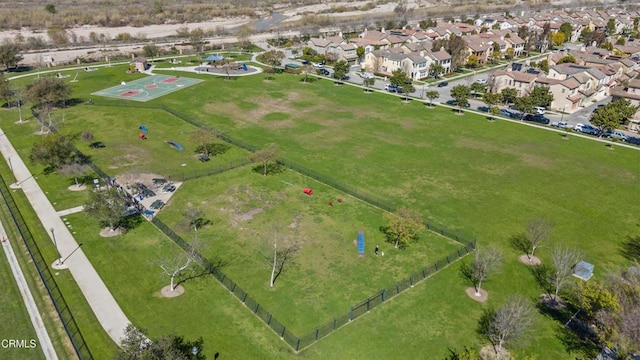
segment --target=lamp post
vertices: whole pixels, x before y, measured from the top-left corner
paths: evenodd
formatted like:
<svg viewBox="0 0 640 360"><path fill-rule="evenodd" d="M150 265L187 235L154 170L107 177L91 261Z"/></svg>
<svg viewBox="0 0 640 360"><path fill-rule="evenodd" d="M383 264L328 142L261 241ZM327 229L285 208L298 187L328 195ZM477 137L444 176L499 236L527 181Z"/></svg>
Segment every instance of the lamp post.
<svg viewBox="0 0 640 360"><path fill-rule="evenodd" d="M56 247L57 259L57 265L60 265L60 261L61 257L58 249L56 240L54 230L53 226L52 228L51 226L50 230L54 244L55 249Z"/></svg>
<svg viewBox="0 0 640 360"><path fill-rule="evenodd" d="M563 108L561 115L561 122L563 122L564 112L565 114L566 105L564 105Z"/></svg>

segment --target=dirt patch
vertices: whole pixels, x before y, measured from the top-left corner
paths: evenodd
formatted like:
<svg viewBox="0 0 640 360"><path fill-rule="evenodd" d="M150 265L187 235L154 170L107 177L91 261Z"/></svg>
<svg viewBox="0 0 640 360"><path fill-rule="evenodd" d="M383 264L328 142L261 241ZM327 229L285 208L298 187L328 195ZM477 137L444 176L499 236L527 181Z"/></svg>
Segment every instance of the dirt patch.
<svg viewBox="0 0 640 360"><path fill-rule="evenodd" d="M75 185L75 184L68 187L68 190L73 191L83 191L87 189L87 186L85 184Z"/></svg>
<svg viewBox="0 0 640 360"><path fill-rule="evenodd" d="M256 215L265 211L261 208L256 208L242 214L237 215L234 217L236 221L240 222L243 221L248 221L252 219Z"/></svg>
<svg viewBox="0 0 640 360"><path fill-rule="evenodd" d="M103 237L113 237L121 235L125 233L125 230L122 228L118 228L114 230L113 230L109 227L104 227L100 232L100 236Z"/></svg>
<svg viewBox="0 0 640 360"><path fill-rule="evenodd" d="M466 294L472 299L478 302L485 303L488 299L488 292L483 289L480 289L479 294L480 295L476 295L476 291L474 287L470 287L465 290Z"/></svg>
<svg viewBox="0 0 640 360"><path fill-rule="evenodd" d="M162 298L173 298L181 295L184 294L185 290L183 286L181 285L176 286L172 292L171 289L170 285L167 285L160 290L159 295Z"/></svg>
<svg viewBox="0 0 640 360"><path fill-rule="evenodd" d="M512 357L509 351L503 348L497 353L492 345L485 345L480 351L480 357L484 360L498 360L496 359L505 360L511 360Z"/></svg>
<svg viewBox="0 0 640 360"><path fill-rule="evenodd" d="M536 266L541 264L541 260L538 257L534 256L529 257L528 255L522 255L518 258L520 262L525 264L528 265Z"/></svg>

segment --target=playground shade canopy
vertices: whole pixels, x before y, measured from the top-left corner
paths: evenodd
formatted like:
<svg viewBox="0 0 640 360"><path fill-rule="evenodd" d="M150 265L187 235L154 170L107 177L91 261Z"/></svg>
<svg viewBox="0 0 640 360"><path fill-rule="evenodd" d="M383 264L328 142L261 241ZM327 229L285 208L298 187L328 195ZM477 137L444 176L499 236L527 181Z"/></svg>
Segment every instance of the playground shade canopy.
<svg viewBox="0 0 640 360"><path fill-rule="evenodd" d="M219 54L213 54L204 59L207 61L219 61L223 60L223 56Z"/></svg>
<svg viewBox="0 0 640 360"><path fill-rule="evenodd" d="M593 275L594 265L584 261L580 261L575 265L573 274L574 276L586 281L590 279Z"/></svg>

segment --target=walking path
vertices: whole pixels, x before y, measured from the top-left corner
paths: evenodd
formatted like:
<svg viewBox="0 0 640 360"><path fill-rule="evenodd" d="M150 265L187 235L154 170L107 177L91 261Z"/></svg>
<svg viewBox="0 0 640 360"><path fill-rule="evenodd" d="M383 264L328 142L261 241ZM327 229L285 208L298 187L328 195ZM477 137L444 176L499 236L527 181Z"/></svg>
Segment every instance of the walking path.
<svg viewBox="0 0 640 360"><path fill-rule="evenodd" d="M21 294L24 303L38 338L39 346L42 350L47 360L57 360L58 358L40 314L20 266L14 252L11 244L4 234L6 233L2 223L0 223L0 232L2 234L2 246Z"/></svg>
<svg viewBox="0 0 640 360"><path fill-rule="evenodd" d="M57 245L60 254L63 260L73 252L73 255L64 261L64 265L68 268L102 327L117 344L121 344L126 326L131 323L126 316L86 256L83 252L54 208L2 130L0 128L0 151L8 163L10 161L16 178L44 228L52 230L47 232Z"/></svg>
<svg viewBox="0 0 640 360"><path fill-rule="evenodd" d="M58 216L61 217L67 215L78 213L83 211L84 209L84 205L83 205L72 208L58 211L57 212Z"/></svg>

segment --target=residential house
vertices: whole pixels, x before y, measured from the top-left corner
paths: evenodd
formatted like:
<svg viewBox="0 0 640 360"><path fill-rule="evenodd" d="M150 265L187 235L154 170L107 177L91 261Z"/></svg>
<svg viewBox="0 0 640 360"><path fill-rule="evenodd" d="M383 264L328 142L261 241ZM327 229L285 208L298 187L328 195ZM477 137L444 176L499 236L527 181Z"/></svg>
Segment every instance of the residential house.
<svg viewBox="0 0 640 360"><path fill-rule="evenodd" d="M614 87L611 91L612 100L620 99L624 99L629 101L632 105L636 106L640 106L640 79L631 79L626 86L620 86ZM627 128L631 131L640 131L640 110L630 119L630 121Z"/></svg>

